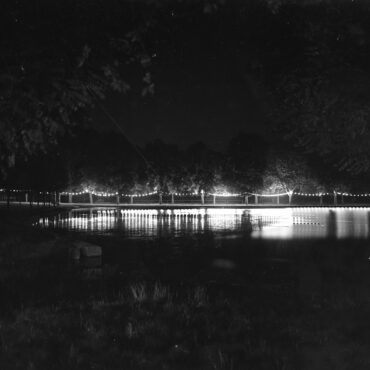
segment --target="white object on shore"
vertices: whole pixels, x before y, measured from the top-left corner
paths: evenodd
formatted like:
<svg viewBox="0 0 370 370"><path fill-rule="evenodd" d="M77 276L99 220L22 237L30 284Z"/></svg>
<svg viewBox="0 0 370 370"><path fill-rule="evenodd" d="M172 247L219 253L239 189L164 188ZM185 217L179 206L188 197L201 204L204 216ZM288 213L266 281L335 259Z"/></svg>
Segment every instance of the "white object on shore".
<svg viewBox="0 0 370 370"><path fill-rule="evenodd" d="M226 269L234 269L236 268L236 264L234 261L227 259L214 259L212 263L212 266L217 268Z"/></svg>
<svg viewBox="0 0 370 370"><path fill-rule="evenodd" d="M101 247L87 242L79 241L80 242L76 242L73 244L75 248L73 249L72 254L72 258L74 259L78 259L81 257L100 257L102 254L102 249Z"/></svg>

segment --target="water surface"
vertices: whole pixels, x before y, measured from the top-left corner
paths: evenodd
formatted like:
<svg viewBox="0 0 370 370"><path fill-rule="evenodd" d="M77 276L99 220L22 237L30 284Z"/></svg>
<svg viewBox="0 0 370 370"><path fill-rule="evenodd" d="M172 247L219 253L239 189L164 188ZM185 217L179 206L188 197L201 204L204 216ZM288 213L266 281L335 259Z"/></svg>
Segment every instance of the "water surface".
<svg viewBox="0 0 370 370"><path fill-rule="evenodd" d="M225 208L213 209L133 209L120 210L112 208L102 209L78 209L56 215L52 217L39 219L38 225L43 227L99 234L115 234L130 238L151 238L196 235L207 233L220 234L226 237L250 236L255 239L318 239L333 238L342 239L346 238L359 239L369 238L370 224L370 208L325 208L303 207L301 208L272 208L250 209Z"/></svg>

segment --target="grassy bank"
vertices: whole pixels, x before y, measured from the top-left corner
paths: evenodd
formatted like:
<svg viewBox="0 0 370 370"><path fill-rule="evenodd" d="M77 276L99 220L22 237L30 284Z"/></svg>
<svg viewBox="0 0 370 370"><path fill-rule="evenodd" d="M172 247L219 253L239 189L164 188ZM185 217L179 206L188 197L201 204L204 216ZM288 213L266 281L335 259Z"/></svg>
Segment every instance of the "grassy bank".
<svg viewBox="0 0 370 370"><path fill-rule="evenodd" d="M58 208L19 206L13 205L8 209L4 204L0 209L0 262L11 263L21 259L26 259L48 255L57 249L53 247L58 238L61 239L60 235L47 231L42 232L32 226L39 218L48 216L58 211Z"/></svg>
<svg viewBox="0 0 370 370"><path fill-rule="evenodd" d="M0 355L0 369L368 369L370 364L369 343L367 326L369 302L354 302L349 295L338 300L322 303L306 301L304 309L298 305L284 304L282 298L289 298L286 292L280 292L284 297L270 297L270 301L256 302L255 296L245 294L232 298L220 290L211 292L205 287L173 287L141 283L128 286L113 300L96 300L80 305L62 305L23 309L14 313L11 319L0 321L1 344Z"/></svg>

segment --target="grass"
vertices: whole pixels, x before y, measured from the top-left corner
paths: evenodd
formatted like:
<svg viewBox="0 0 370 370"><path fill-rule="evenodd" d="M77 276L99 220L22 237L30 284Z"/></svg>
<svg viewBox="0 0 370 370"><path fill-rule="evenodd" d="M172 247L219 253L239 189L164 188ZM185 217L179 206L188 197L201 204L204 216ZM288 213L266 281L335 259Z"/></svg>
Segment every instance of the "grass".
<svg viewBox="0 0 370 370"><path fill-rule="evenodd" d="M68 368L72 369L97 368L122 369L123 364L126 368L139 369L182 368L233 369L233 357L222 350L223 342L227 342L237 334L236 328L240 327L239 316L226 317L227 311L223 312L224 301L213 307L204 301L205 287L189 288L184 296L176 291L157 282L154 286L147 283L130 285L126 294L121 293L117 300L109 301L95 301L88 305L51 308L30 308L17 312L13 319L1 322L1 353L0 368L25 369L29 368L46 369L53 364L53 368L60 369ZM219 328L217 322L223 323Z"/></svg>
<svg viewBox="0 0 370 370"><path fill-rule="evenodd" d="M211 293L203 286L186 287L186 293L177 287L166 286L159 282L143 282L131 284L123 289L115 299L99 299L77 305L70 304L42 307L31 307L18 310L12 316L0 320L0 369L9 369L205 369L313 369L317 368L338 369L367 369L370 363L370 355L367 350L369 342L367 327L362 327L364 318L368 315L369 303L366 299L355 309L350 299L343 299L341 306L329 301L319 308L315 306L315 302L306 302L305 312L297 312L288 316L283 314L286 309L275 304L262 307L258 313L246 297L225 297L225 292ZM345 323L338 319L343 316L347 319Z"/></svg>

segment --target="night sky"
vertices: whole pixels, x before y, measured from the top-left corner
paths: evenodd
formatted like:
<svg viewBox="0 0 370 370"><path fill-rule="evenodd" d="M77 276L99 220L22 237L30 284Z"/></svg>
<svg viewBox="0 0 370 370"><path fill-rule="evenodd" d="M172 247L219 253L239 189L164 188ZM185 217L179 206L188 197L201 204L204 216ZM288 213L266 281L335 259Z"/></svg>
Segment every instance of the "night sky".
<svg viewBox="0 0 370 370"><path fill-rule="evenodd" d="M157 138L183 146L200 140L216 149L223 149L229 139L240 131L255 132L264 134L266 114L263 109L261 98L263 91L258 88L253 78L243 80L231 69L227 61L223 63L219 61L200 60L195 68L192 64L185 64L183 69L177 69L173 65L171 71L164 76L156 73L157 80L155 96L147 97L114 95L104 103L106 107L122 126L126 134L135 142L140 145ZM102 124L107 130L116 128L99 108L94 111L94 126L100 128Z"/></svg>
<svg viewBox="0 0 370 370"><path fill-rule="evenodd" d="M247 4L239 1L213 2L218 7L211 10L207 7L208 2L197 1L188 3L180 2L158 2L163 5L149 15L153 21L145 36L145 47L152 60L149 69L155 85L155 95L142 98L136 78L140 78L140 73L134 73L132 89L127 95L110 95L104 104L132 140L140 145L157 138L182 145L201 140L215 149L223 149L228 141L240 131L257 133L266 136L276 128L276 118L271 115L281 102L276 91L276 81L292 74L313 78L317 75L332 76L330 83L333 90L345 84L344 77L365 70L368 74L369 56L368 50L369 42L367 20L368 11L365 1L359 4L349 1L343 1L333 4L311 1L301 5L294 2L277 2L252 1ZM112 125L99 108L93 111L94 127L112 129ZM126 71L122 74L130 80L132 76ZM265 3L282 5L276 9ZM149 17L137 12L137 17ZM345 90L354 90L346 84ZM362 78L354 83L357 87Z"/></svg>
<svg viewBox="0 0 370 370"><path fill-rule="evenodd" d="M272 14L263 8L255 10L254 14L242 15L237 8L225 6L213 14L209 14L199 7L191 7L174 12L168 7L150 31L147 42L147 48L151 51L152 59L151 71L155 85L155 95L143 98L136 91L131 91L126 95L113 95L103 103L124 129L127 135L135 142L139 144L158 138L181 145L187 145L196 141L202 141L216 149L223 149L230 139L241 131L266 134L266 123L271 112L270 98L261 80L282 65L289 64L289 55L300 53L294 39L294 27L289 30L290 24L289 20L280 20L274 25ZM100 109L95 109L93 116L94 126L110 129L114 127ZM270 23L268 28L261 26Z"/></svg>

